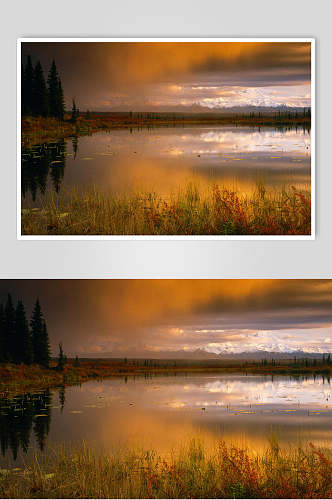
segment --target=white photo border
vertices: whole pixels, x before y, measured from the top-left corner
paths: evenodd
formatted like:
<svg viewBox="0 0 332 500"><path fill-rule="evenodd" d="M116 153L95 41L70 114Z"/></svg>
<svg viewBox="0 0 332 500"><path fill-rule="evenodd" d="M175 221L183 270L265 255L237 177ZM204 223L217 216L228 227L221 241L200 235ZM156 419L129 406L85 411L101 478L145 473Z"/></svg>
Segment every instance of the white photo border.
<svg viewBox="0 0 332 500"><path fill-rule="evenodd" d="M157 241L168 240L181 240L185 241L200 240L211 240L220 241L229 240L233 241L240 240L315 240L316 220L316 212L315 208L316 202L316 164L315 157L316 129L316 85L315 78L316 74L315 59L315 38L298 37L290 38L240 37L214 38L204 37L190 38L186 37L180 38L169 37L158 38L130 37L108 38L69 38L65 37L59 38L23 38L17 38L17 159L17 240L24 240L123 240L153 240ZM69 235L21 235L21 228L21 45L28 42L40 43L45 42L77 42L105 43L114 42L140 42L144 43L155 42L198 42L203 43L218 42L306 42L311 44L311 170L311 235L186 235Z"/></svg>

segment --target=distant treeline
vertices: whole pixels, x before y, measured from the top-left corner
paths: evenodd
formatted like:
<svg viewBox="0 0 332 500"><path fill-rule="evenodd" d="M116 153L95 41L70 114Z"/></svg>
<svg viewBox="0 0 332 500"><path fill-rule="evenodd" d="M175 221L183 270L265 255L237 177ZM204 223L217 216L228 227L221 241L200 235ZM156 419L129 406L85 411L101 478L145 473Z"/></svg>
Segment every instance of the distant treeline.
<svg viewBox="0 0 332 500"><path fill-rule="evenodd" d="M255 363L260 364L263 366L281 366L286 364L295 368L298 367L314 367L320 365L332 365L332 359L330 353L325 353L320 356L311 358L311 357L295 357L291 360L277 360L273 358L268 360L264 359L259 362Z"/></svg>
<svg viewBox="0 0 332 500"><path fill-rule="evenodd" d="M0 362L24 363L27 364L36 363L48 368L50 357L50 350L49 339L46 322L42 313L40 304L37 298L29 323L26 316L25 307L21 300L18 301L16 307L14 306L11 295L9 293L5 304L0 304Z"/></svg>
<svg viewBox="0 0 332 500"><path fill-rule="evenodd" d="M27 56L27 61L25 67L22 62L21 77L21 110L22 116L32 116L53 117L63 121L65 111L64 96L62 85L56 66L55 62L53 59L48 75L46 83L44 73L40 61L37 61L35 68L32 63L31 56Z"/></svg>
<svg viewBox="0 0 332 500"><path fill-rule="evenodd" d="M179 112L137 112L133 111L113 113L120 116L127 114L130 120L162 120L171 121L186 120L196 118L209 120L214 118L219 119L227 119L242 120L246 119L255 120L260 120L266 118L272 118L276 120L296 120L301 118L310 119L311 117L311 107L305 107L302 109L297 109L293 110L287 107L285 110L279 109L275 111L270 110L266 111L235 112L231 113L225 109L222 112L218 111L207 113L185 113L183 114ZM111 112L89 112L89 116L96 115L103 115L111 114Z"/></svg>

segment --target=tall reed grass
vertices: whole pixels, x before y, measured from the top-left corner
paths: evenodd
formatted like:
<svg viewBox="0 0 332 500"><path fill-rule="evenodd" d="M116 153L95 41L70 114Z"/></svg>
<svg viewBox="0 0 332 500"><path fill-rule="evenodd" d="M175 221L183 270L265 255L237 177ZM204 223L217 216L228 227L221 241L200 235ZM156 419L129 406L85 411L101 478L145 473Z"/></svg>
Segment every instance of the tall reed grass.
<svg viewBox="0 0 332 500"><path fill-rule="evenodd" d="M279 191L269 190L260 182L251 194L243 194L216 184L203 190L191 182L166 198L155 192L139 192L127 194L106 194L94 189L81 192L74 190L58 195L50 194L42 201L39 210L22 209L22 234L29 235L202 235L308 235L311 231L311 203L310 190L299 190L293 186Z"/></svg>
<svg viewBox="0 0 332 500"><path fill-rule="evenodd" d="M282 450L277 442L273 440L265 451L258 453L221 442L216 443L214 450L205 448L198 440L194 439L168 456L161 456L155 450L119 449L107 455L98 454L86 446L79 449L66 450L65 446L35 456L31 463L22 470L4 469L0 470L0 497L5 498L332 498L332 452L318 449L312 444L304 447Z"/></svg>

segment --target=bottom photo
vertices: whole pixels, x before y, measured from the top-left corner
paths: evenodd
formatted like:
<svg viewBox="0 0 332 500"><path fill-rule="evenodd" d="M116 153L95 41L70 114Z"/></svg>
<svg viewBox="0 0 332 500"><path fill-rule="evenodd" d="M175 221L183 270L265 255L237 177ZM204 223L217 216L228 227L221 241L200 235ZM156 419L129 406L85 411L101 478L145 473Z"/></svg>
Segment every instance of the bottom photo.
<svg viewBox="0 0 332 500"><path fill-rule="evenodd" d="M38 280L0 280L0 498L332 498L332 402L331 398L332 350L332 279L166 280Z"/></svg>

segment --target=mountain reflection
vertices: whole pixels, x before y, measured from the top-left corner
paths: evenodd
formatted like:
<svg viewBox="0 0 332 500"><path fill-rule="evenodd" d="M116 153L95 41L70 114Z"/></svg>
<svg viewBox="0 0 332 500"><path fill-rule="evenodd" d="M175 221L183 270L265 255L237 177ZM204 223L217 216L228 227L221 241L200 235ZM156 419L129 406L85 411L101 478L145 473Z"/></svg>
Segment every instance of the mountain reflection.
<svg viewBox="0 0 332 500"><path fill-rule="evenodd" d="M119 192L143 188L157 190L165 195L189 180L206 183L217 182L223 185L234 187L234 182L244 192L250 192L256 185L258 172L264 176L265 182L270 186L285 186L290 182L303 186L310 183L310 129L293 127L285 128L254 128L234 127L197 127L169 129L136 130L131 133L127 130L117 130L80 138L74 137L22 149L22 173L21 188L24 201L35 203L39 197L52 192L57 194L65 187L89 188L95 185L103 190L108 189L112 192ZM68 171L64 180L66 165Z"/></svg>
<svg viewBox="0 0 332 500"><path fill-rule="evenodd" d="M235 441L243 436L257 447L264 446L265 439L274 428L280 430L280 442L284 444L297 439L298 433L308 434L313 443L332 442L330 421L332 414L332 391L330 378L323 375L316 377L266 376L238 374L225 374L131 377L105 380L101 383L92 381L80 386L65 387L0 399L0 444L3 457L21 461L24 454L38 449L42 451L51 443L80 443L84 440L101 448L110 448L117 443L129 445L138 441L167 450L175 441L198 431L212 442L219 439ZM160 436L164 434L168 436L164 443Z"/></svg>

